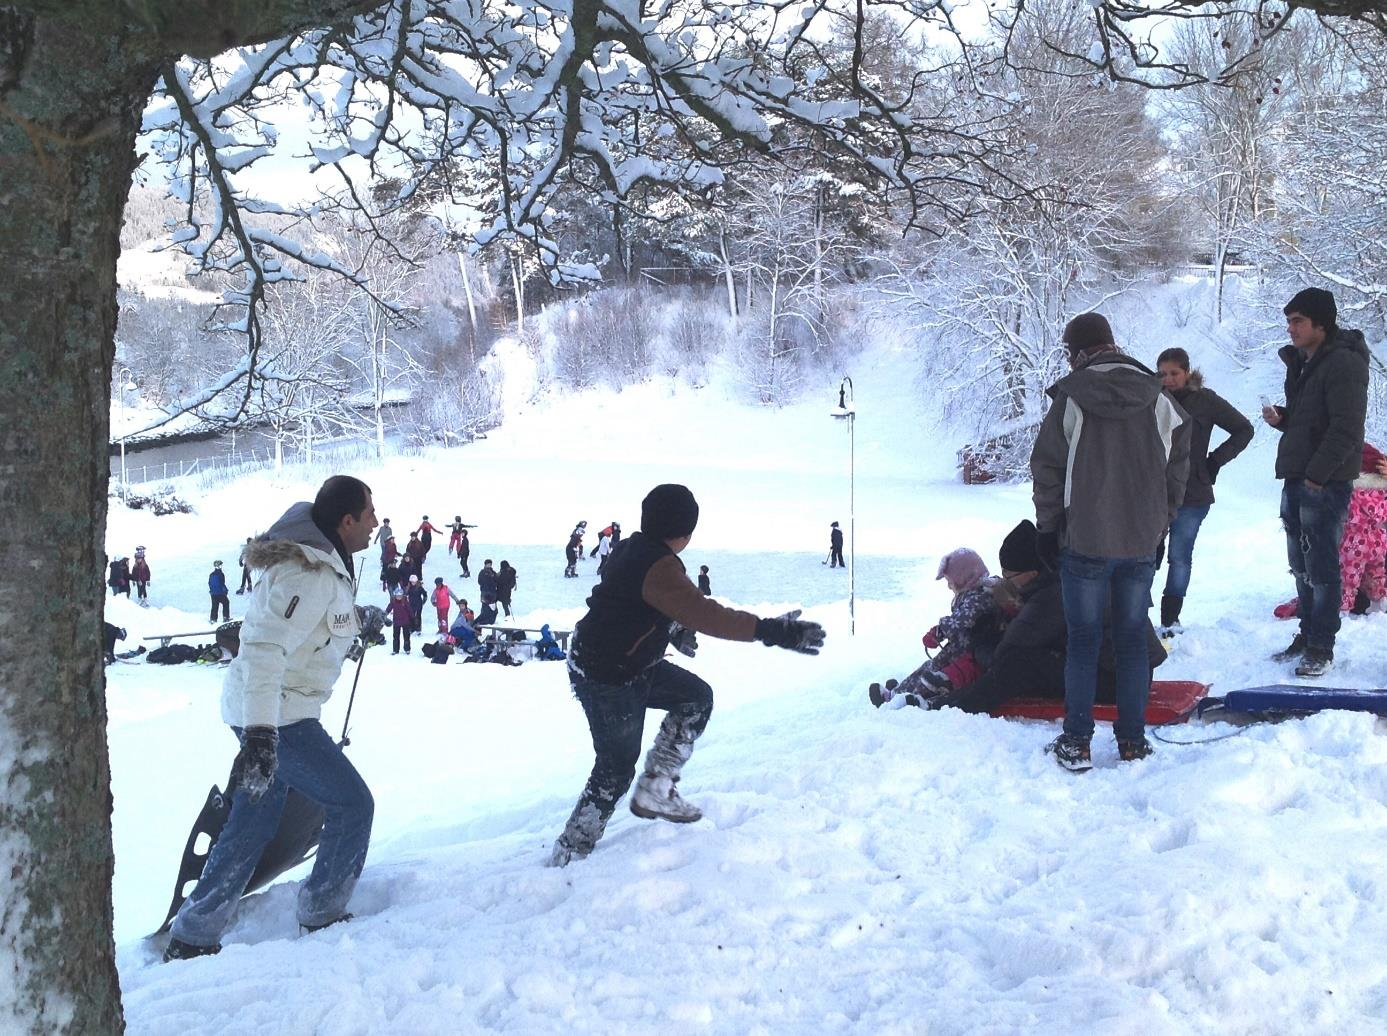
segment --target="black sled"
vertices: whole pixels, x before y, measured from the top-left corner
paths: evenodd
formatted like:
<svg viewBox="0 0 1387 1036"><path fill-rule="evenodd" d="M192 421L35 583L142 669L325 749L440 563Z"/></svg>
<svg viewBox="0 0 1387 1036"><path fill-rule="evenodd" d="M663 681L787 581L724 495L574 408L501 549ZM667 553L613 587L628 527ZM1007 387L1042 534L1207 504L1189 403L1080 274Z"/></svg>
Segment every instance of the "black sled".
<svg viewBox="0 0 1387 1036"><path fill-rule="evenodd" d="M265 848L243 894L254 892L274 881L277 877L313 857L322 831L325 813L321 806L291 787L288 792L277 831ZM187 839L180 864L172 899L165 921L154 934L160 935L168 931L176 914L200 878L208 856L227 822L235 789L235 776L228 779L226 792L213 785ZM197 846L201 835L207 835L206 848L199 853Z"/></svg>

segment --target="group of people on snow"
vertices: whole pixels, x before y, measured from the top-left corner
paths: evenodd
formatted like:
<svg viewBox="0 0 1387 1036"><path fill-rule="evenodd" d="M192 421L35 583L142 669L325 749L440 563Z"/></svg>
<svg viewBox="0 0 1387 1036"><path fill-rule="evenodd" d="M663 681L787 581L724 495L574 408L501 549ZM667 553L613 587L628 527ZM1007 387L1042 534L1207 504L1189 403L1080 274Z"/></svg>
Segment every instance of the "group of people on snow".
<svg viewBox="0 0 1387 1036"><path fill-rule="evenodd" d="M1216 477L1252 441L1252 424L1205 384L1183 349L1166 349L1153 371L1119 350L1106 318L1089 312L1069 321L1063 339L1073 373L1056 383L1031 456L1036 524L1021 522L1000 545L1001 578L991 577L979 555L963 548L945 556L938 574L954 593L952 612L924 636L926 649L944 649L906 678L869 686L869 698L879 707L889 702L989 712L1010 697L1064 695L1065 729L1047 748L1062 766L1078 772L1090 768L1094 701L1100 691L1116 698L1118 718L1113 728L1121 761L1142 759L1153 751L1145 735L1145 712L1153 668L1166 658L1148 616L1155 571L1164 555L1169 565L1159 613L1164 634L1178 633L1198 532L1213 503ZM1284 403L1264 405L1261 419L1281 433L1276 462L1289 565L1296 582L1299 631L1275 661L1295 664L1298 677L1318 678L1331 668L1341 611L1353 607L1361 589L1370 603L1387 598L1387 529L1387 461L1364 441L1369 355L1361 332L1338 327L1335 299L1329 291L1308 287L1284 306L1291 343L1278 352L1286 367ZM1214 429L1228 433L1222 444L1209 448Z"/></svg>
<svg viewBox="0 0 1387 1036"><path fill-rule="evenodd" d="M131 585L136 586L138 603L142 606L147 606L148 594L148 584L153 580L146 556L146 547L137 546L134 560L123 556L112 559L109 565L107 583L110 587L113 595L123 595L129 598Z"/></svg>
<svg viewBox="0 0 1387 1036"><path fill-rule="evenodd" d="M366 548L377 524L369 485L343 474L326 480L313 501L295 504L264 534L247 545L248 562L261 573L241 627L239 652L228 668L222 695L222 716L241 744L233 768L230 814L211 848L200 878L173 920L165 961L214 953L261 854L275 834L291 787L323 806L325 815L312 872L298 891L297 915L303 930L313 931L351 918L346 908L364 863L373 817L374 801L363 779L320 723L320 714L356 638L370 644L379 637L387 615L377 609L356 607L352 555ZM697 633L817 654L824 641L824 629L793 612L765 618L716 603L690 580L678 556L691 541L700 510L690 490L680 485L657 485L642 502L641 530L614 547L569 645L569 683L588 720L595 754L594 766L571 817L550 852L549 863L559 867L592 851L623 793L636 781L630 807L638 816L684 823L702 815L677 792L679 776L711 714L713 695L708 683L664 658L668 646L693 656ZM646 709L667 712L638 780L635 775ZM391 595L396 631L409 628L398 596ZM441 621L447 598L434 594Z"/></svg>

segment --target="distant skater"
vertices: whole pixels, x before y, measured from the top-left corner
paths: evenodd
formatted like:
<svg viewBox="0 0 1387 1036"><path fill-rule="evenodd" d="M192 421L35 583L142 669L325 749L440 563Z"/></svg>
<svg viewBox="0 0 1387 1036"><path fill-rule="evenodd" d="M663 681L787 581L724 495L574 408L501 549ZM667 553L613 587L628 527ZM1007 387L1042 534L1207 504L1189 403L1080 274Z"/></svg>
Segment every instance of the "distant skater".
<svg viewBox="0 0 1387 1036"><path fill-rule="evenodd" d="M829 567L846 567L843 558L843 552L844 538L838 522L834 521L831 525Z"/></svg>

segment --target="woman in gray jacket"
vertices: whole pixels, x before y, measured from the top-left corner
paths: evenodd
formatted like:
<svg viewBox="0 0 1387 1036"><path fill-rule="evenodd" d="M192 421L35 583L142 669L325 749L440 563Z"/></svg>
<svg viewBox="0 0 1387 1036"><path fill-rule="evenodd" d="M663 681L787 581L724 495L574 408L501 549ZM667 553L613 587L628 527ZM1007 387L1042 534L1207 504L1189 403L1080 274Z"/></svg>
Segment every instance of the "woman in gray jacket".
<svg viewBox="0 0 1387 1036"><path fill-rule="evenodd" d="M1159 355L1156 366L1164 387L1189 416L1192 423L1189 470L1184 499L1169 530L1167 557L1167 580L1161 601L1161 626L1165 631L1179 624L1180 613L1191 577L1193 548L1200 528L1214 501L1213 485L1220 469L1239 455L1251 441L1253 434L1252 424L1228 402L1206 387L1198 370L1191 370L1189 354L1182 348L1168 348ZM1215 426L1228 433L1227 439L1213 451L1209 450L1211 434Z"/></svg>

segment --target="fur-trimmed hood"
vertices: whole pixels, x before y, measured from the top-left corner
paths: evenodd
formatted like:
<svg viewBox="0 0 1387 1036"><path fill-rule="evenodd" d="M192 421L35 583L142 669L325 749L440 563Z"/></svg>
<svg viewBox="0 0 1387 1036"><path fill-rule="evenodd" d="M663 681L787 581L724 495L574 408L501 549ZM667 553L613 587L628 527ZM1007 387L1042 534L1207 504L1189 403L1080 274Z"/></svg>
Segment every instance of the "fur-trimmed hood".
<svg viewBox="0 0 1387 1036"><path fill-rule="evenodd" d="M292 560L306 569L325 568L343 570L341 560L334 546L312 520L312 504L304 501L292 505L269 530L246 545L244 552L245 563L255 569L264 569L276 564Z"/></svg>

